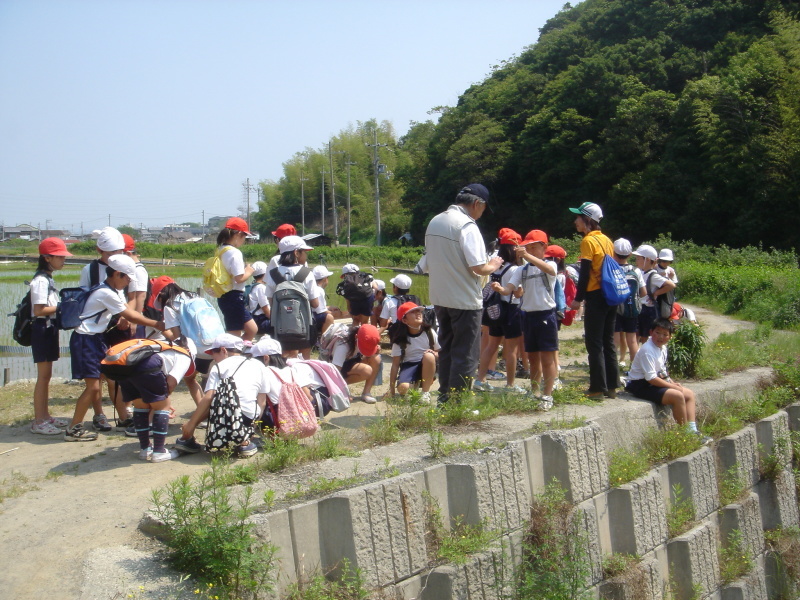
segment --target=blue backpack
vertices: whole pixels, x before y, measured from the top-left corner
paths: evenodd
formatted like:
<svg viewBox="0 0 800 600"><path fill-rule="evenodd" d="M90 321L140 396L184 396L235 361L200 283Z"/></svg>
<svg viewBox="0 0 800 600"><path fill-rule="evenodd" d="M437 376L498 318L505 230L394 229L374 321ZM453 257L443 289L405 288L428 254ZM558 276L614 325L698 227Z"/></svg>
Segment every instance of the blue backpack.
<svg viewBox="0 0 800 600"><path fill-rule="evenodd" d="M226 331L216 310L207 299L198 296L176 302L178 306L178 315L182 335L191 339L199 346L208 347L213 343L214 339Z"/></svg>
<svg viewBox="0 0 800 600"><path fill-rule="evenodd" d="M59 329L66 330L76 329L83 321L93 319L96 324L102 315L108 310L104 308L96 313L82 317L81 316L84 311L86 302L91 294L98 289L107 284L101 283L88 288L81 287L65 288L61 289L59 293L60 299L56 313L56 324Z"/></svg>
<svg viewBox="0 0 800 600"><path fill-rule="evenodd" d="M622 267L610 255L605 254L601 270L601 288L606 301L609 306L618 306L627 300L630 295L630 290Z"/></svg>

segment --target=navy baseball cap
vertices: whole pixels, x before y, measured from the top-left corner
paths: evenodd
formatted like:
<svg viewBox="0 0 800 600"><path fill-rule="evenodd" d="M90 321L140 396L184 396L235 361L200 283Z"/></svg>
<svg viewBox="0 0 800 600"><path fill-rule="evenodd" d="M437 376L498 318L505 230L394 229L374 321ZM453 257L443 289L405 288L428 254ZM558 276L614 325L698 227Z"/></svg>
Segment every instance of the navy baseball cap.
<svg viewBox="0 0 800 600"><path fill-rule="evenodd" d="M479 183L472 183L463 187L459 192L459 194L466 193L474 195L482 199L486 204L490 211L493 209L489 203L489 192L487 188L483 185Z"/></svg>

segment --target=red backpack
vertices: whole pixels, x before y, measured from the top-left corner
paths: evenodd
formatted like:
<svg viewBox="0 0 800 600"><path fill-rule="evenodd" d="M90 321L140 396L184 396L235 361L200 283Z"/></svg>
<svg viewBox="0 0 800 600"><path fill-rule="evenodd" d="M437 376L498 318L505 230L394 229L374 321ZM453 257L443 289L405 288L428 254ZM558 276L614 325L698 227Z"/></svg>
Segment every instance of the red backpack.
<svg viewBox="0 0 800 600"><path fill-rule="evenodd" d="M574 300L577 293L577 287L574 281L567 275L565 278L565 287L564 291L567 308L564 312L564 317L561 322L563 326L568 326L572 324L577 311L569 308L571 304Z"/></svg>
<svg viewBox="0 0 800 600"><path fill-rule="evenodd" d="M282 437L299 439L313 436L319 429L316 416L316 412L309 399L299 385L294 381L294 377L290 376L290 381L284 381L277 369L271 368L272 371L282 384L277 407L268 399L269 405L277 431L277 435Z"/></svg>

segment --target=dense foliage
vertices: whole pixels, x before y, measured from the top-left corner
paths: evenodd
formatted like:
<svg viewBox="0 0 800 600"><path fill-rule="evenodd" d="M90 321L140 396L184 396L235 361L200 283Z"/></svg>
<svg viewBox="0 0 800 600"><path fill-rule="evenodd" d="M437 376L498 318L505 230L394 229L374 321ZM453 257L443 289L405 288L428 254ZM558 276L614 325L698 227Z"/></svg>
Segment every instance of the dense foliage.
<svg viewBox="0 0 800 600"><path fill-rule="evenodd" d="M463 92L456 106L435 108L440 120L417 123L398 141L388 125L372 121L343 132L333 140L333 149L348 153L332 155L338 202L346 195L346 159L352 160L353 238L366 241L374 234L372 158L370 147L376 126L382 144L380 159L396 177L381 182L384 243L409 228L418 244L429 219L447 205L460 185L475 180L488 184L499 207L483 219L486 232L508 225L522 231L536 227L561 236L573 232L567 208L588 199L601 203L606 213L605 230L614 237L625 236L637 244L669 230L676 239L738 247L754 243L786 249L797 246L800 212L796 210L800 189L800 35L797 0L585 0L576 6L567 5L541 29L539 41L494 69L485 80ZM265 184L259 228L263 233L280 221L299 223L300 175L306 178L306 200L317 198L305 219L319 221L320 170L331 166L326 147L297 155L285 164L283 179Z"/></svg>

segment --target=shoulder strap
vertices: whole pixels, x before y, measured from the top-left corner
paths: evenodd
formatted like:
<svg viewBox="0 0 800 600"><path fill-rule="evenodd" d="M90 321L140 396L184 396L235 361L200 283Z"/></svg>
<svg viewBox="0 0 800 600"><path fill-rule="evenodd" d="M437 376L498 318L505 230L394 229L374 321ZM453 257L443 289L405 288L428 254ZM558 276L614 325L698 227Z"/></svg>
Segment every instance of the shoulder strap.
<svg viewBox="0 0 800 600"><path fill-rule="evenodd" d="M303 282L307 278L311 271L307 266L303 266L293 277L293 281L298 282Z"/></svg>
<svg viewBox="0 0 800 600"><path fill-rule="evenodd" d="M274 267L274 268L270 270L270 276L276 284L277 284L281 283L285 281L285 279L277 267Z"/></svg>
<svg viewBox="0 0 800 600"><path fill-rule="evenodd" d="M426 333L429 341L429 345L431 350L434 350L434 343L433 334L430 328L426 326L425 331Z"/></svg>

